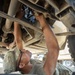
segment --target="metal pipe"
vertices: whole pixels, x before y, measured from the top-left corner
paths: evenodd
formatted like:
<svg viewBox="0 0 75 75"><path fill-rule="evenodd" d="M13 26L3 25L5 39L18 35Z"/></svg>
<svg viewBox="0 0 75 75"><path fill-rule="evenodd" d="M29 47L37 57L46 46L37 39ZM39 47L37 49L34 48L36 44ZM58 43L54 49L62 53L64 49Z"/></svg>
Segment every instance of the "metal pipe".
<svg viewBox="0 0 75 75"><path fill-rule="evenodd" d="M71 35L75 35L75 32L65 32L61 33L57 33L54 35L61 36L66 36Z"/></svg>
<svg viewBox="0 0 75 75"><path fill-rule="evenodd" d="M8 15L13 16L15 15L18 4L18 0L11 0L8 12ZM12 21L11 21L8 19L7 19L5 24L5 28L6 30L10 30L11 24L12 26Z"/></svg>
<svg viewBox="0 0 75 75"><path fill-rule="evenodd" d="M12 17L1 11L0 12L0 16L4 18L9 19L12 21L18 22L20 24L26 27L33 29L33 30L38 32L41 33L43 32L38 28L35 27L29 23L25 21L23 21L19 19Z"/></svg>

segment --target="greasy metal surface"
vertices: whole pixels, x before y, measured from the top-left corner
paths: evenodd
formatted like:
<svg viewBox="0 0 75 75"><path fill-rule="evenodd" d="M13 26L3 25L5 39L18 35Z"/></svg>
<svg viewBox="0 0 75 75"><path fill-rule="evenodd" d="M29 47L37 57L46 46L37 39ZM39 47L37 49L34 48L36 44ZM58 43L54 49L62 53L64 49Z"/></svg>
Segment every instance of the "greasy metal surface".
<svg viewBox="0 0 75 75"><path fill-rule="evenodd" d="M38 12L43 13L47 13L47 10L40 6L32 3L27 0L17 0L19 1L32 9Z"/></svg>
<svg viewBox="0 0 75 75"><path fill-rule="evenodd" d="M25 5L29 7L35 11L33 12L37 11L35 12L43 13L45 17L46 16L49 17L49 18L54 20L58 20L57 17L56 18L53 14L49 14L51 13L49 12L44 8L36 4L31 3L30 1L24 0L17 0L19 1Z"/></svg>

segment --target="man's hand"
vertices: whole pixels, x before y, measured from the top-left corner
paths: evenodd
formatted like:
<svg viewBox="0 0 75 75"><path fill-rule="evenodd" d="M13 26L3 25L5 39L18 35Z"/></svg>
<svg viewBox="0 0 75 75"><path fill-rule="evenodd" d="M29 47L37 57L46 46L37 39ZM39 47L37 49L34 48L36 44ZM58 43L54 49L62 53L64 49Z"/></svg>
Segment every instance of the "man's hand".
<svg viewBox="0 0 75 75"><path fill-rule="evenodd" d="M38 14L38 16L36 16L36 18L39 22L41 26L43 32L43 30L49 28L49 26L43 14Z"/></svg>
<svg viewBox="0 0 75 75"><path fill-rule="evenodd" d="M36 18L39 22L42 28L42 29L46 26L48 26L48 24L43 14L38 14L36 17Z"/></svg>
<svg viewBox="0 0 75 75"><path fill-rule="evenodd" d="M20 19L21 19L25 13L24 10L21 9L17 12L16 17Z"/></svg>

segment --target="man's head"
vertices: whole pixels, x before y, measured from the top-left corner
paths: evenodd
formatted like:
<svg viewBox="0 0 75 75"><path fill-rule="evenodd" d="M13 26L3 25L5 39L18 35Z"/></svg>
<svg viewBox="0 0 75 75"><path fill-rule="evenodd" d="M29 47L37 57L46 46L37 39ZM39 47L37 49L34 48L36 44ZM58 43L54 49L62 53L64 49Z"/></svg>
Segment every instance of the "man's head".
<svg viewBox="0 0 75 75"><path fill-rule="evenodd" d="M29 62L31 57L31 52L28 51L28 50L21 52L20 50L16 50L14 51L8 51L5 56L4 59L4 66L3 64L4 68L4 72L6 73L10 73L13 72L17 70L18 71L22 69L27 65L28 65Z"/></svg>
<svg viewBox="0 0 75 75"><path fill-rule="evenodd" d="M29 64L31 56L32 55L31 52L30 52L27 50L22 52L21 50L19 56L17 60L17 67L16 68L18 71L24 68L25 68L25 66Z"/></svg>

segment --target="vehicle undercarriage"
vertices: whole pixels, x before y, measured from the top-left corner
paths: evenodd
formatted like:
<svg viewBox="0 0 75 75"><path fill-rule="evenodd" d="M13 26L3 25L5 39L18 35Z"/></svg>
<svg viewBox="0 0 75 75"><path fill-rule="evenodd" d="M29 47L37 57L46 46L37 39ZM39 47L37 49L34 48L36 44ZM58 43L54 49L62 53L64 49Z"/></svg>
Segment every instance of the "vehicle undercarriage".
<svg viewBox="0 0 75 75"><path fill-rule="evenodd" d="M59 43L60 49L64 48L67 41L68 43L69 50L71 54L75 61L75 50L74 52L75 46L74 47L75 41L75 12L75 1L73 0L0 0L0 47L1 57L3 54L3 52L5 52L14 47L15 47L13 31L14 30L13 23L14 21L18 22L21 26L22 33L22 37L24 42L24 46L26 49L30 49L34 53L38 52L39 53L46 53L47 51L47 50L43 34L42 35L42 31L37 20L36 21L34 13L35 14L37 15L37 12L42 13L45 17L48 23L52 29L56 28L57 27L54 27L55 22L57 21L62 22L65 27L66 27L66 31L65 32L58 22L58 26L60 26L61 27L60 32L59 33L59 29L57 29L58 33L57 33L54 31L55 34ZM22 19L21 20L16 18L15 16L20 7L25 11L25 13ZM7 46L9 45L12 44L9 48ZM61 37L63 39L58 39Z"/></svg>

